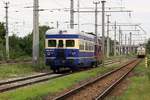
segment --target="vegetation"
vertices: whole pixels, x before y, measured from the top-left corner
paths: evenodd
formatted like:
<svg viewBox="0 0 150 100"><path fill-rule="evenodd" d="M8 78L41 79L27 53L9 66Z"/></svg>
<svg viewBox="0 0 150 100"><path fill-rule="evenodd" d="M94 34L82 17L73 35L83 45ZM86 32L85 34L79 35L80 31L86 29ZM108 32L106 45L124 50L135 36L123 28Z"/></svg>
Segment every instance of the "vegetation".
<svg viewBox="0 0 150 100"><path fill-rule="evenodd" d="M0 68L0 79L13 78L19 76L23 76L32 74L34 71L33 67L31 65L27 64L15 64L13 65L8 65L10 66L6 65L1 65Z"/></svg>
<svg viewBox="0 0 150 100"><path fill-rule="evenodd" d="M48 71L49 71L48 68L41 64L42 65L38 65L41 67L33 67L32 64L10 64L12 65L8 64L4 64L6 65L0 65L0 80L5 79L19 77L30 75L35 74L39 72L41 72L41 70L44 71L44 69Z"/></svg>
<svg viewBox="0 0 150 100"><path fill-rule="evenodd" d="M10 58L13 59L19 58L22 57L31 57L32 55L32 39L33 35L32 37L33 34L32 33L24 37L19 37L14 34L13 35L9 37L10 41ZM5 37L6 31L3 23L0 23L0 59L5 59ZM45 40L44 41L45 37L45 32L49 29L51 29L47 26L41 26L39 27L40 39L40 57L43 57L44 52Z"/></svg>
<svg viewBox="0 0 150 100"><path fill-rule="evenodd" d="M61 91L62 91L67 88L71 87L76 84L80 82L89 78L96 77L98 75L104 74L104 73L109 71L117 67L116 66L115 64L114 66L108 67L102 67L94 69L89 71L81 72L70 75L63 77L51 80L44 83L37 84L30 86L22 88L12 91L7 92L5 93L1 93L0 96L0 100L41 100L49 95L52 95Z"/></svg>
<svg viewBox="0 0 150 100"><path fill-rule="evenodd" d="M23 56L30 56L31 58L32 54L32 40L33 34L30 34L22 38L18 37L15 35L11 36L10 39L10 52L11 50L10 54L10 57L13 58L17 58ZM45 32L50 28L47 26L41 26L39 27L40 39L40 55L42 58L44 53L45 39L44 41L45 37Z"/></svg>
<svg viewBox="0 0 150 100"><path fill-rule="evenodd" d="M147 45L146 43L147 53L150 54L150 40L149 38Z"/></svg>
<svg viewBox="0 0 150 100"><path fill-rule="evenodd" d="M5 43L5 37L6 31L4 27L4 23L1 23L0 21L0 59L4 58L5 56L5 51L4 47Z"/></svg>

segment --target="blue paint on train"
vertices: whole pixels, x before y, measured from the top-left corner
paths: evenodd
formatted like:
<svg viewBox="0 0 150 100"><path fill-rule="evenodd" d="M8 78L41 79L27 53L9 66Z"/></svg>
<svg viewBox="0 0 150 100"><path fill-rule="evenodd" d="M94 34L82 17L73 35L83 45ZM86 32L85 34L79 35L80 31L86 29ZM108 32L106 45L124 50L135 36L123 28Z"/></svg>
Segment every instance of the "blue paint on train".
<svg viewBox="0 0 150 100"><path fill-rule="evenodd" d="M46 35L46 38L79 38L79 35Z"/></svg>
<svg viewBox="0 0 150 100"><path fill-rule="evenodd" d="M67 67L73 70L75 70L81 67L90 67L97 62L96 59L95 47L94 45L94 50L80 50L79 48L73 49L69 49L64 47L58 48L60 47L51 48L47 48L46 46L45 51L45 60L47 65L50 65L52 70L56 70L61 68L63 67ZM84 40L86 43L86 41L90 43L95 41L95 36L93 35L88 35L88 36L84 34L61 34L58 33L54 34L46 34L46 39L59 39L57 40L64 39L75 39ZM80 44L77 43L79 47Z"/></svg>
<svg viewBox="0 0 150 100"><path fill-rule="evenodd" d="M61 67L68 67L72 69L78 69L80 67L87 67L91 65L93 61L93 63L97 60L94 57L94 52L79 52L79 50L77 49L46 49L45 52L46 56L45 54L46 58L46 64L51 66L52 69L57 69Z"/></svg>

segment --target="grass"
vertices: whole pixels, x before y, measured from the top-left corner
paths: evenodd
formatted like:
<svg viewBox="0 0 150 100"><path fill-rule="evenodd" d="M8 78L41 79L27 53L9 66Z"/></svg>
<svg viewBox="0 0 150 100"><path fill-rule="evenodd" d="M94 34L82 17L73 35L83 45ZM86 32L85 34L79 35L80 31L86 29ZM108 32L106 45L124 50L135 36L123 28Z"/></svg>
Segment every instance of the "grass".
<svg viewBox="0 0 150 100"><path fill-rule="evenodd" d="M40 69L40 72L42 68L45 69L44 67L36 67L38 66L33 67L32 64L6 64L4 65L0 65L0 79L5 79L18 77L23 76L29 75L39 72Z"/></svg>
<svg viewBox="0 0 150 100"><path fill-rule="evenodd" d="M89 71L81 72L70 75L63 77L55 79L42 83L37 84L30 86L22 88L21 88L11 91L3 93L0 94L0 100L40 100L45 97L51 94L54 94L64 90L65 89L70 87L74 85L83 80L94 77L98 75L103 74L115 68L116 68L117 65L113 65L112 67L102 67L94 69Z"/></svg>
<svg viewBox="0 0 150 100"><path fill-rule="evenodd" d="M135 76L131 78L130 77L131 84L128 88L126 92L125 90L125 93L119 97L113 97L108 99L111 100L150 100L150 66L147 68L145 68L145 64L144 61L140 64L139 64L137 68L135 68L134 72L135 72L137 76Z"/></svg>

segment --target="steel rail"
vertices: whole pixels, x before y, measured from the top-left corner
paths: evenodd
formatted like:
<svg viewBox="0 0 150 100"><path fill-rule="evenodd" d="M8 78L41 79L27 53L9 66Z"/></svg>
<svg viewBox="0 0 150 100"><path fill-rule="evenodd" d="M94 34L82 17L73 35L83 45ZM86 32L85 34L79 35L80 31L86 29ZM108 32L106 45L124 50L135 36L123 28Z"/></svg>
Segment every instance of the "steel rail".
<svg viewBox="0 0 150 100"><path fill-rule="evenodd" d="M140 61L136 64L135 65L131 70L126 73L115 82L111 85L104 91L98 96L94 99L96 100L101 100L105 98L118 84L124 79L125 79L128 74L136 67L136 65L140 63Z"/></svg>
<svg viewBox="0 0 150 100"><path fill-rule="evenodd" d="M44 73L36 75L29 76L25 77L17 78L5 80L0 81L0 92L4 92L15 89L21 87L28 85L29 85L45 81L52 79L57 78L68 75L73 74L73 73L58 74L54 74L50 72L51 73ZM104 65L108 65L113 63L120 62L116 60L111 60L110 62L110 60ZM86 70L81 70L84 71L88 71ZM92 69L87 69L90 70ZM41 78L44 77L46 78ZM81 72L80 70L79 72Z"/></svg>
<svg viewBox="0 0 150 100"><path fill-rule="evenodd" d="M0 61L0 65L7 64L11 64L24 63L31 63L31 60L9 60L5 61Z"/></svg>
<svg viewBox="0 0 150 100"><path fill-rule="evenodd" d="M37 83L42 82L53 79L67 75L68 74L53 74L51 75L45 75L45 76L30 78L32 77L28 78L23 78L26 80L21 79L18 81L16 80L13 82L10 81L10 83L8 82L7 81L5 85L5 83L1 83L4 85L0 85L0 92L4 92L15 89L21 87L33 84Z"/></svg>
<svg viewBox="0 0 150 100"><path fill-rule="evenodd" d="M42 74L32 75L30 76L18 78L11 79L5 80L0 81L0 85L9 84L20 81L27 80L40 77L47 75L52 75L54 73L44 73Z"/></svg>
<svg viewBox="0 0 150 100"><path fill-rule="evenodd" d="M113 70L95 79L82 85L79 87L72 90L68 92L53 99L54 100L66 100L66 98L70 97L77 93L83 89L84 89L89 86L99 81L112 74L116 72L129 65L135 62L136 61L138 60L136 59L133 60L123 65L119 68ZM97 100L99 100L99 97L101 98L101 96L95 98ZM107 91L106 93L104 93L106 96Z"/></svg>

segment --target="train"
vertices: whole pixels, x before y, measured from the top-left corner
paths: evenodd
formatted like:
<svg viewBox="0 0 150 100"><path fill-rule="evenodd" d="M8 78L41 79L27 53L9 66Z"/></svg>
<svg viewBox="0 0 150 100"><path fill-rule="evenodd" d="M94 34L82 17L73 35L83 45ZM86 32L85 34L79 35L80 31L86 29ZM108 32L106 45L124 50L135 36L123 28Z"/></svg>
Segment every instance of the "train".
<svg viewBox="0 0 150 100"><path fill-rule="evenodd" d="M143 46L139 46L137 49L137 57L140 58L144 58L146 55L146 50Z"/></svg>
<svg viewBox="0 0 150 100"><path fill-rule="evenodd" d="M102 45L100 36L97 40L96 35L92 34L83 32L78 32L77 30L71 29L65 29L67 30L61 29L51 29L46 32L45 41L45 59L46 65L50 66L50 67L54 72L58 72L62 69L67 68L71 69L73 71L77 70L81 68L84 68L96 66L96 65L101 63L102 62L101 43Z"/></svg>

